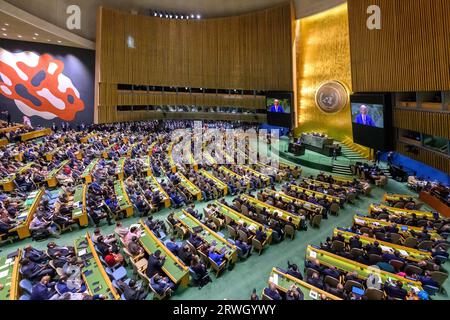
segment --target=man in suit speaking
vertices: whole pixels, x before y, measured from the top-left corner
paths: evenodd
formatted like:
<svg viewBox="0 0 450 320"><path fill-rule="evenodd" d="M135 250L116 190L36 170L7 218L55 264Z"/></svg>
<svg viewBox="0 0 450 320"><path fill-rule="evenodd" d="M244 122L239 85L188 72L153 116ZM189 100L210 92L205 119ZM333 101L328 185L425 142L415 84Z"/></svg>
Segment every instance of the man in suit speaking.
<svg viewBox="0 0 450 320"><path fill-rule="evenodd" d="M370 126L374 127L375 125L374 121L368 113L368 109L366 105L362 105L360 108L360 114L357 115L356 119L356 123L368 126Z"/></svg>
<svg viewBox="0 0 450 320"><path fill-rule="evenodd" d="M279 104L279 100L275 99L273 104L270 109L270 112L279 113L284 113L284 111L283 107Z"/></svg>

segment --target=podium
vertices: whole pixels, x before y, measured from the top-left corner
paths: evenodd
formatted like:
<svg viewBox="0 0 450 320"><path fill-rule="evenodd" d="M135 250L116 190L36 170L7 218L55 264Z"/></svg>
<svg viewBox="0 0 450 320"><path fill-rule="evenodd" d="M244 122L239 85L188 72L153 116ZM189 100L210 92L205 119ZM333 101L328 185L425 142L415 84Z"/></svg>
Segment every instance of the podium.
<svg viewBox="0 0 450 320"><path fill-rule="evenodd" d="M296 156L300 156L305 154L305 147L303 145L295 143L290 143L289 146L288 151Z"/></svg>

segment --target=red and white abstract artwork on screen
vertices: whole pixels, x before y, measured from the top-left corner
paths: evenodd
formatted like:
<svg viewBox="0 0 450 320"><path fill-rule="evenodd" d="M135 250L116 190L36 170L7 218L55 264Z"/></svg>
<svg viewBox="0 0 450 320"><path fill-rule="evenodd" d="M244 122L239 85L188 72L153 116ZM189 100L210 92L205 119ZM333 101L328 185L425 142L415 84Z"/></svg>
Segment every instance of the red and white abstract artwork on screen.
<svg viewBox="0 0 450 320"><path fill-rule="evenodd" d="M48 54L39 55L33 52L10 52L0 48L0 95L12 100L20 111L28 117L37 116L47 120L58 118L65 121L70 121L74 119L77 113L84 110L84 103L80 96L79 92L72 82L70 78L64 75L64 63Z"/></svg>

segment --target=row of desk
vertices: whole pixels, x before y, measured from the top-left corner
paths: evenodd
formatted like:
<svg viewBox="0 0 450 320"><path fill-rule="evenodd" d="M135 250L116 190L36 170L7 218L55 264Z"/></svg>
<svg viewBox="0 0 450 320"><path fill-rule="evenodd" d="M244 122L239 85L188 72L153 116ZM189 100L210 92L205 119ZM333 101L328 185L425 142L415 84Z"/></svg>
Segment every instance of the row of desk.
<svg viewBox="0 0 450 320"><path fill-rule="evenodd" d="M385 253L389 253L393 255L394 251L398 251L401 257L405 259L410 261L417 262L427 260L431 258L431 253L427 251L419 250L412 248L399 245L388 242L381 241L374 238L370 238L362 235L358 235L363 246L377 242L378 242L381 249ZM357 236L357 234L343 230L339 228L335 228L333 232L334 236L341 234L344 238L347 244L351 238Z"/></svg>
<svg viewBox="0 0 450 320"><path fill-rule="evenodd" d="M414 214L418 218L424 218L430 220L434 219L434 216L432 212L406 209L391 207L386 205L378 204L371 204L369 207L369 214L371 214L377 212L381 212L384 210L386 210L388 214L398 216L403 216L407 218L411 218Z"/></svg>
<svg viewBox="0 0 450 320"><path fill-rule="evenodd" d="M15 257L10 257L6 256L0 257L0 284L4 287L0 291L0 301L5 300L18 300L19 278L20 258L22 254L22 250L20 249L15 253Z"/></svg>
<svg viewBox="0 0 450 320"><path fill-rule="evenodd" d="M299 229L301 220L301 216L298 216L286 211L282 210L270 205L250 196L244 194L240 196L241 199L247 201L252 205L262 210L262 209L266 209L271 215L276 216L282 220L286 222L288 222L290 217L292 220L292 224L294 224L297 229Z"/></svg>
<svg viewBox="0 0 450 320"><path fill-rule="evenodd" d="M334 267L344 273L356 272L359 278L365 280L373 275L378 276L382 283L386 283L388 280L399 281L403 284L403 288L408 291L415 290L422 290L421 283L417 281L413 280L388 272L350 260L326 251L320 249L314 246L309 245L306 250L306 259L310 261L318 260L320 264L329 267Z"/></svg>
<svg viewBox="0 0 450 320"><path fill-rule="evenodd" d="M84 266L81 271L82 277L86 285L88 291L91 296L96 294L105 296L106 300L120 300L120 296L111 281L105 270L95 249L95 247L88 233L85 237L75 241L76 255L84 261Z"/></svg>
<svg viewBox="0 0 450 320"><path fill-rule="evenodd" d="M228 192L228 186L223 182L205 170L203 169L201 169L197 172L203 176L208 179L212 180L218 189L222 190L223 196L226 196Z"/></svg>
<svg viewBox="0 0 450 320"><path fill-rule="evenodd" d="M289 189L294 191L306 194L308 196L313 196L315 197L327 199L328 201L333 202L333 201L339 203L341 202L341 199L338 197L330 195L320 192L297 186L298 185L289 185Z"/></svg>
<svg viewBox="0 0 450 320"><path fill-rule="evenodd" d="M267 228L261 224L240 213L217 201L216 200L215 204L221 214L233 221L238 225L242 225L246 222L247 227L252 229L255 233L260 227L265 232L266 236L266 243L270 244L271 242L273 230L269 228ZM224 220L228 220L227 218Z"/></svg>
<svg viewBox="0 0 450 320"><path fill-rule="evenodd" d="M391 227L395 224L384 220L371 219L373 218L360 215L355 215L353 218L353 225L361 227L366 227L370 229L374 230L385 227ZM408 226L406 225L396 224L396 227L400 230L397 232L405 238L405 239L412 236L411 232L415 232L418 233L422 232L423 228L419 227ZM429 233L432 240L438 240L443 239L437 232L433 231Z"/></svg>
<svg viewBox="0 0 450 320"><path fill-rule="evenodd" d="M237 261L237 248L233 245L228 242L223 238L216 233L184 210L175 213L174 217L181 225L192 233L194 233L194 229L201 228L201 232L196 234L203 239L207 243L211 245L215 242L215 247L217 252L224 253L228 261L235 262Z"/></svg>
<svg viewBox="0 0 450 320"><path fill-rule="evenodd" d="M276 268L273 268L270 274L269 278L268 283L273 283L279 291L287 293L293 284L302 291L304 300L321 300L323 296L328 300L342 300L342 299L327 292L311 285L304 281L298 279L288 274L287 274Z"/></svg>
<svg viewBox="0 0 450 320"><path fill-rule="evenodd" d="M288 203L293 203L302 204L303 208L308 211L312 212L314 214L320 214L324 211L324 207L307 201L292 197L288 195L281 191L277 191L269 189L265 189L261 192L265 195L277 198L281 198L283 202Z"/></svg>

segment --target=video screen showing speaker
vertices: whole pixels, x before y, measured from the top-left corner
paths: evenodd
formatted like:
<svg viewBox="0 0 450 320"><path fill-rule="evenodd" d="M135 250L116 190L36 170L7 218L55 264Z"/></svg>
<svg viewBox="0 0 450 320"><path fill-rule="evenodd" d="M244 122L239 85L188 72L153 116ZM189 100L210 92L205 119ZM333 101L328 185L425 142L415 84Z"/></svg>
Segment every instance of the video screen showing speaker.
<svg viewBox="0 0 450 320"><path fill-rule="evenodd" d="M287 128L292 128L292 92L269 92L266 97L267 116L269 125L279 126Z"/></svg>
<svg viewBox="0 0 450 320"><path fill-rule="evenodd" d="M389 131L387 128L389 123L391 122L389 109L390 100L388 96L384 94L355 94L350 96L351 106L351 112L353 132L353 138L354 142L372 149L383 151L388 149L390 146L386 139L390 137Z"/></svg>
<svg viewBox="0 0 450 320"><path fill-rule="evenodd" d="M367 126L379 128L384 128L384 105L375 104L359 103L351 103L351 106L353 123L362 125Z"/></svg>

